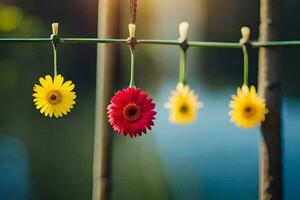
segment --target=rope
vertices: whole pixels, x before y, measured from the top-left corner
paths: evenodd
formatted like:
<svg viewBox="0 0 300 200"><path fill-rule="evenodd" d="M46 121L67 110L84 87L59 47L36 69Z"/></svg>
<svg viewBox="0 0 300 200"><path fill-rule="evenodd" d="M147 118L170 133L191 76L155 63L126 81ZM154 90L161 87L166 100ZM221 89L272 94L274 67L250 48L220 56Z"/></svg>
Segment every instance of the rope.
<svg viewBox="0 0 300 200"><path fill-rule="evenodd" d="M137 12L137 0L129 0L130 14L130 23L135 24L136 24Z"/></svg>

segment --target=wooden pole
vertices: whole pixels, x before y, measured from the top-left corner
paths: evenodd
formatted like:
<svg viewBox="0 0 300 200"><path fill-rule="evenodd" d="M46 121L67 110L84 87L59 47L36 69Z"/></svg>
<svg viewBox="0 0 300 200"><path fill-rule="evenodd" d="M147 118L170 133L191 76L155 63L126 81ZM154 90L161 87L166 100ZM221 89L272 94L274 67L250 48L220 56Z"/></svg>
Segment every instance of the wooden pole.
<svg viewBox="0 0 300 200"><path fill-rule="evenodd" d="M269 111L265 121L262 125L261 130L260 157L260 200L278 200L282 199L282 153L281 130L281 105L280 82L281 79L280 74L281 59L280 58L280 49L272 47L263 47L259 49L259 73L258 77L259 81L259 91L262 97L266 98L266 104ZM260 0L260 34L259 39L261 42L281 40L281 20L283 16L283 0Z"/></svg>
<svg viewBox="0 0 300 200"><path fill-rule="evenodd" d="M93 200L105 200L109 199L110 187L110 174L111 152L111 134L106 112L106 107L112 94L112 90L115 82L114 78L117 65L118 55L118 48L113 44L105 44L101 45L98 45L97 52L96 94L95 123L94 159L93 168ZM98 0L98 38L120 38L119 23L119 0Z"/></svg>

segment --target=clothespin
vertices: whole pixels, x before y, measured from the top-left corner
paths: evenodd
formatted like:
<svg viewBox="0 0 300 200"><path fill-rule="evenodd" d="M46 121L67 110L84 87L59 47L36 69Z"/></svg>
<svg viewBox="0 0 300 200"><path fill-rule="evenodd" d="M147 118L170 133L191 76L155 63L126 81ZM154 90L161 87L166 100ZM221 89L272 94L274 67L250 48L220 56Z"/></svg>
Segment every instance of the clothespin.
<svg viewBox="0 0 300 200"><path fill-rule="evenodd" d="M179 25L179 34L180 36L178 40L180 41L178 42L182 42L186 40L187 40L188 33L189 27L189 23L187 22L181 22Z"/></svg>
<svg viewBox="0 0 300 200"><path fill-rule="evenodd" d="M136 25L131 23L128 25L129 33L128 44L129 44L131 49L134 50L135 48L136 43L137 45L136 34Z"/></svg>
<svg viewBox="0 0 300 200"><path fill-rule="evenodd" d="M250 36L251 31L249 27L245 26L244 25L241 29L241 33L242 37L240 40L241 45L242 44L245 44L249 42Z"/></svg>
<svg viewBox="0 0 300 200"><path fill-rule="evenodd" d="M135 38L136 32L136 25L135 24L131 24L131 22L128 26L129 30L129 38Z"/></svg>
<svg viewBox="0 0 300 200"><path fill-rule="evenodd" d="M56 46L59 40L58 34L59 28L59 24L57 23L52 23L52 33L51 35L52 43L55 47Z"/></svg>
<svg viewBox="0 0 300 200"><path fill-rule="evenodd" d="M188 48L187 39L189 27L189 23L187 22L181 22L179 25L179 36L180 36L178 40L180 43L181 48L185 50Z"/></svg>
<svg viewBox="0 0 300 200"><path fill-rule="evenodd" d="M52 35L58 35L59 28L59 24L57 23L52 23Z"/></svg>

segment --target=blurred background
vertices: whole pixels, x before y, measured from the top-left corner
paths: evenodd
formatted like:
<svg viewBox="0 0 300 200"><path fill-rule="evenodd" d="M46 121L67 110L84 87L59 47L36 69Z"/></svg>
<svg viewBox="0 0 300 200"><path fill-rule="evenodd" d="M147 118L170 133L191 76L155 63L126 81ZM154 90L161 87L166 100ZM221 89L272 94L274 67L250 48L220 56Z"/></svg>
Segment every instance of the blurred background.
<svg viewBox="0 0 300 200"><path fill-rule="evenodd" d="M149 46L138 46L137 52L136 81L139 87L149 92L157 104L157 118L154 129L149 134L133 139L120 136L113 133L112 172L112 199L132 200L139 199L203 199L207 200L234 199L252 200L258 198L258 163L259 129L244 131L231 124L228 116L230 96L242 82L242 52L237 49L189 49L188 54L188 81L204 104L204 108L199 111L196 123L186 126L176 126L168 122L168 112L163 107L172 89L176 86L178 74L178 48L170 46ZM60 200L71 199L76 200L91 199L92 191L92 174L95 114L96 66L96 44L66 44L58 46L59 56L59 72L67 79L75 81L78 96L75 107L69 115L58 120L43 117L35 108L32 99L32 86L37 82L39 77L53 72L51 43L26 44L0 44L0 199L11 200ZM252 29L252 38L258 38L259 12L259 0L246 0L242 3L238 0L216 0L212 1L206 0L144 0L138 2L137 37L146 39L178 39L178 24L185 19L190 23L190 39L195 40L224 41L238 41L240 37L240 26L247 25ZM45 1L31 0L0 0L0 37L49 37L51 30L51 23L55 21L60 22L60 36L65 37L97 37L97 0L49 0ZM300 89L299 48L283 49L282 82L283 95L284 187L284 198L294 200L300 197L298 188L300 177L300 132ZM284 0L284 40L300 40L299 12L300 2L296 0ZM115 90L126 87L129 80L129 51L127 46L119 46L120 56L120 65L118 85ZM121 1L120 27L123 39L128 37L127 28L129 17L127 1ZM250 83L257 85L257 50L250 50Z"/></svg>

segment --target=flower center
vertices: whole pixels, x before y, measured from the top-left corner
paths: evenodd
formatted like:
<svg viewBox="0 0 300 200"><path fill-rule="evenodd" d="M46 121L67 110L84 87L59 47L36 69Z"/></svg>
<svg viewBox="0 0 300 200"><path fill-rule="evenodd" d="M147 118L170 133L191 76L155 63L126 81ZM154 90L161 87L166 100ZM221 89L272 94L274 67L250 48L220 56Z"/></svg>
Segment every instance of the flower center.
<svg viewBox="0 0 300 200"><path fill-rule="evenodd" d="M128 120L132 122L135 121L140 118L141 114L140 111L140 107L135 104L136 103L132 103L127 105L126 105L123 110L123 116Z"/></svg>
<svg viewBox="0 0 300 200"><path fill-rule="evenodd" d="M254 115L255 113L255 109L254 108L250 106L246 106L244 109L244 114L246 117L250 117Z"/></svg>
<svg viewBox="0 0 300 200"><path fill-rule="evenodd" d="M179 109L180 113L185 114L189 111L187 110L189 110L187 105L182 105Z"/></svg>
<svg viewBox="0 0 300 200"><path fill-rule="evenodd" d="M53 105L60 103L62 99L62 96L60 92L56 90L52 90L54 91L49 92L47 96L48 102Z"/></svg>

